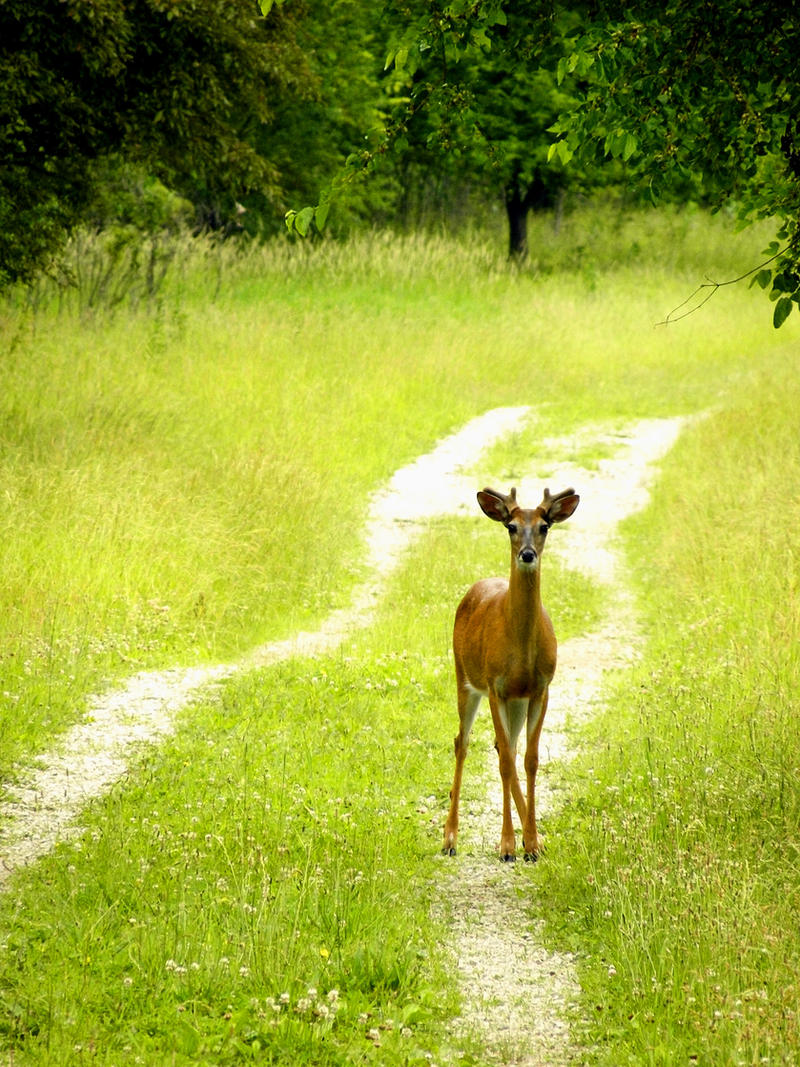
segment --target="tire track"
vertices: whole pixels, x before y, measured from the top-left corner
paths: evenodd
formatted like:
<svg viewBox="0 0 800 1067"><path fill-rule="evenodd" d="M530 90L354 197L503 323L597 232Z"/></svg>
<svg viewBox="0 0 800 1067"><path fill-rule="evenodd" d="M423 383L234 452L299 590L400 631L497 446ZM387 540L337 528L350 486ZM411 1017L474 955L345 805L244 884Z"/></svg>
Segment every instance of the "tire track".
<svg viewBox="0 0 800 1067"><path fill-rule="evenodd" d="M368 516L367 577L355 590L350 605L329 615L317 629L259 647L233 664L139 673L120 689L93 700L85 720L69 731L0 808L0 889L16 869L35 861L58 842L81 834L80 811L126 773L141 746L155 744L173 732L179 710L237 671L296 656L326 654L373 618L388 574L399 562L404 550L436 514L475 514L475 478L464 474L497 439L512 432L530 411L529 407L494 409L471 421L428 454L396 472L387 486L372 498ZM432 905L451 925L454 963L462 993L462 1015L450 1023L454 1034L475 1033L486 1050L488 1063L542 1067L559 1067L580 1061L580 1051L572 1041L567 1017L579 991L573 956L543 949L542 925L531 922L523 897L535 891L536 866L499 864L494 855L500 825L501 795L496 756L487 741L483 758L475 741L466 774L478 772L482 782L478 801L465 799L459 857L441 861L441 889ZM548 763L570 759L569 724L597 713L607 673L625 668L636 655L637 623L615 539L619 521L646 503L654 465L675 441L683 422L665 419L640 421L614 434L599 427L542 443L542 453L559 457L581 447L612 446L613 455L590 470L575 466L554 467L546 477L524 478L517 485L523 499L536 497L545 482L555 487L573 483L581 494L581 506L572 522L561 528L548 549L609 588L609 610L597 630L562 643L542 740L542 761L537 788L538 808L544 820L557 809L559 798L548 777Z"/></svg>
<svg viewBox="0 0 800 1067"><path fill-rule="evenodd" d="M530 410L525 406L492 409L475 418L429 453L396 472L386 487L372 497L368 514L367 579L356 588L350 605L331 614L315 632L302 632L257 648L237 662L206 667L178 668L136 674L121 688L91 700L86 717L62 736L53 749L36 758L36 767L23 775L21 783L9 788L10 798L0 804L0 889L12 873L50 851L56 843L80 835L79 813L93 799L105 793L125 774L141 745L157 743L173 732L178 711L235 672L299 655L320 655L334 650L352 631L370 623L389 573L398 564L401 554L433 515L461 509L468 512L473 482L461 473L498 439L509 433Z"/></svg>
<svg viewBox="0 0 800 1067"><path fill-rule="evenodd" d="M581 1052L570 1037L568 1018L580 991L572 955L544 950L541 921L533 925L524 897L536 893L536 866L501 864L496 858L502 807L502 794L496 756L487 739L484 753L472 752L472 772L478 762L484 790L476 803L465 805L457 859L442 858L443 866L454 865L449 874L446 899L463 999L462 1015L452 1023L456 1032L476 1034L494 1063L530 1067L557 1067L580 1062ZM573 569L579 569L608 588L608 608L599 628L560 644L559 659L542 735L540 772L537 777L537 813L545 820L558 808L559 798L548 776L548 764L572 758L568 727L599 712L606 676L629 666L637 654L638 632L632 598L625 581L624 562L616 542L618 523L646 504L655 463L671 448L684 422L680 419L642 420L616 433L589 429L574 437L542 442L546 454L564 455L581 445L611 445L615 453L592 470L570 465L555 466L546 478L524 479L517 486L520 499L539 500L543 483L556 490L572 484L581 495L581 505L570 523L560 528L547 548ZM455 694L452 726L456 728Z"/></svg>

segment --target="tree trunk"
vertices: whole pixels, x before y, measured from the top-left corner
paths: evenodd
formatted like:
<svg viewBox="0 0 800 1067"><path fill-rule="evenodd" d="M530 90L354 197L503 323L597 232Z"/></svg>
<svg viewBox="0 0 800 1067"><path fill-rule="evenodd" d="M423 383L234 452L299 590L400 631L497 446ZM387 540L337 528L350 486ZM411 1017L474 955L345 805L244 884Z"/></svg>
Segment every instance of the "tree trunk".
<svg viewBox="0 0 800 1067"><path fill-rule="evenodd" d="M509 228L509 258L518 261L524 261L528 255L527 220L528 210L527 197L523 197L515 183L512 189L506 189L506 206Z"/></svg>
<svg viewBox="0 0 800 1067"><path fill-rule="evenodd" d="M557 205L563 191L557 186L551 189L537 174L522 192L518 180L511 180L505 191L505 199L509 228L509 257L518 262L525 261L529 252L527 228L528 211L544 210Z"/></svg>

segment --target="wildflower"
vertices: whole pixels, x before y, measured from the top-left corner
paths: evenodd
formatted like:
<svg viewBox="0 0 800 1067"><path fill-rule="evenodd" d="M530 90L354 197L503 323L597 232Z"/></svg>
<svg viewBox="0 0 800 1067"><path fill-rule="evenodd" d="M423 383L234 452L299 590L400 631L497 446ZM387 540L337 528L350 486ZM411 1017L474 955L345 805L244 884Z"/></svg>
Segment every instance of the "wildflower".
<svg viewBox="0 0 800 1067"><path fill-rule="evenodd" d="M373 1028L368 1030L366 1035L367 1039L371 1041L376 1047L380 1047L381 1043L380 1033L377 1028Z"/></svg>
<svg viewBox="0 0 800 1067"><path fill-rule="evenodd" d="M288 1005L290 1002L290 995L288 992L284 992L279 996L279 1001L281 1005Z"/></svg>
<svg viewBox="0 0 800 1067"><path fill-rule="evenodd" d="M338 1001L339 995L339 990L334 988L328 991L327 998L330 1004L334 1004Z"/></svg>

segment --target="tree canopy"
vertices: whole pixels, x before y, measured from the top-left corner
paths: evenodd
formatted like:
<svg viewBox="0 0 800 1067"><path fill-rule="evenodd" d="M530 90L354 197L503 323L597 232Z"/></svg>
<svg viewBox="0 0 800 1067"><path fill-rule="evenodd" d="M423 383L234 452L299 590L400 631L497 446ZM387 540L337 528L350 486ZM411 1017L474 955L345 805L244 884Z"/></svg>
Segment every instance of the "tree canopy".
<svg viewBox="0 0 800 1067"><path fill-rule="evenodd" d="M29 280L48 260L95 198L98 175L110 172L101 160L143 167L167 187L193 203L200 223L214 220L251 195L278 219L285 212L289 195L302 195L305 186L292 178L300 169L319 184L347 156L341 140L354 125L370 122L377 106L375 84L365 85L360 70L366 60L361 45L370 28L351 0L330 8L319 0L299 0L274 7L264 19L255 0L44 0L0 0L0 283ZM303 121L313 128L314 109L325 111L325 148L300 135ZM349 14L349 27L337 33L333 20ZM298 139L292 152L286 148L287 128ZM337 95L335 115L329 95Z"/></svg>
<svg viewBox="0 0 800 1067"><path fill-rule="evenodd" d="M800 301L800 17L788 4L747 4L740 0L665 0L387 0L383 9L351 0L46 0L0 0L0 285L30 279L57 251L69 229L86 217L100 223L97 191L116 172L143 174L193 205L197 224L216 224L242 202L248 229L269 233L285 214L288 227L302 234L324 229L334 203L340 224L349 218L384 220L402 213L416 187L418 204L427 205L433 180L449 205L469 196L483 211L492 200L506 205L512 253L525 252L525 212L556 201L562 188L621 179L653 200L695 198L714 207L733 205L742 223L761 218L776 219L776 242L752 275L773 300L776 327Z"/></svg>
<svg viewBox="0 0 800 1067"><path fill-rule="evenodd" d="M779 327L800 299L800 67L796 62L800 41L800 15L786 5L746 4L738 0L645 0L556 3L551 0L435 0L420 6L409 0L390 0L396 30L386 65L408 73L409 91L405 111L387 130L387 140L405 142L407 119L426 109L446 150L463 150L452 134L460 127L452 112L471 118L473 129L496 130L507 111L494 90L517 81L528 88L545 74L565 90L566 104L550 127L548 159L568 171L577 164L590 172L609 159L625 166L626 180L637 183L654 201L667 197L700 196L713 207L734 203L742 224L760 218L776 219L776 240L754 277L775 302L774 323ZM366 153L351 162L352 174L368 171L374 160ZM314 209L301 213L304 230L312 224ZM484 72L482 87L473 80L476 66ZM506 160L513 166L523 166L507 148ZM517 88L509 94L515 103L522 99ZM294 225L298 217L290 213L287 224Z"/></svg>

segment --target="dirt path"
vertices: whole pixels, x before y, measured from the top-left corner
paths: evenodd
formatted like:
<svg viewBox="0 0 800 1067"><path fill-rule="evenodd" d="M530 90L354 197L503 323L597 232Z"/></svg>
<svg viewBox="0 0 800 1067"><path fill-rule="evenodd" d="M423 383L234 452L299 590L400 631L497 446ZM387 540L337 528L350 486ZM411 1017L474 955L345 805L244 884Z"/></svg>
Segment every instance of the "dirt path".
<svg viewBox="0 0 800 1067"><path fill-rule="evenodd" d="M454 863L448 895L464 1003L463 1018L454 1021L456 1030L477 1032L495 1063L542 1067L556 1067L580 1061L580 1051L572 1045L566 1017L579 990L572 956L544 951L525 906L524 895L535 893L536 869L520 863L510 867L495 860L502 807L502 792L490 731L484 730L483 753L476 741L464 774L482 773L484 783L479 801L462 809L460 852ZM544 820L558 806L558 797L549 780L548 763L571 758L567 725L587 718L599 710L605 676L628 665L636 655L637 627L632 602L624 580L624 563L614 542L619 521L646 504L653 465L672 446L680 430L681 420L642 420L615 434L586 430L580 437L542 443L552 456L571 452L583 442L611 445L615 453L592 470L556 465L546 480L554 492L573 484L581 494L581 504L573 520L559 528L548 545L548 553L559 553L570 568L581 570L608 587L608 610L598 630L562 643L541 743L542 764L537 784L537 808ZM539 500L543 479L524 479L517 488L520 500Z"/></svg>
<svg viewBox="0 0 800 1067"><path fill-rule="evenodd" d="M37 758L37 767L0 807L0 888L14 870L29 863L51 850L57 841L77 836L82 829L76 820L89 799L104 794L125 772L138 746L158 741L172 732L177 712L211 685L239 670L302 654L325 654L341 643L347 634L369 622L388 574L398 562L403 551L432 515L460 509L469 510L475 487L460 471L477 461L490 444L510 432L529 411L524 407L493 409L470 421L459 431L441 442L435 450L395 473L387 487L372 498L367 526L370 532L367 561L369 578L356 589L350 606L332 613L315 632L303 632L258 648L237 663L139 673L122 688L93 700L85 720L69 730L54 749Z"/></svg>
<svg viewBox="0 0 800 1067"><path fill-rule="evenodd" d="M369 623L388 574L412 539L435 514L475 511L475 478L464 474L496 440L511 432L528 412L528 408L502 408L487 412L444 441L434 451L397 472L387 487L373 498L369 514L368 578L356 589L350 606L330 614L318 630L262 646L237 663L138 674L122 688L95 700L86 719L69 731L0 809L0 889L12 871L43 856L55 843L80 833L79 814L89 800L108 790L125 772L140 745L156 742L173 731L177 711L235 671L300 654L321 654L333 650L350 632ZM530 868L500 864L493 858L499 831L501 804L496 759L487 737L483 758L476 738L466 772L483 776L479 801L463 807L459 858L450 862L448 899L465 1011L453 1029L477 1031L496 1063L553 1066L575 1062L565 1012L578 989L571 957L545 952L519 895L531 891ZM570 455L582 446L610 445L614 454L591 469L555 465L545 481L555 490L574 484L582 498L575 519L560 529L548 549L609 587L610 609L601 627L562 645L542 742L539 807L544 818L559 802L548 782L547 763L570 756L567 722L593 714L600 702L605 674L626 665L636 653L636 622L614 540L618 521L645 504L653 464L669 449L681 428L681 420L647 420L616 433L591 428L568 438L543 442L542 455ZM520 499L538 498L545 480L540 476L518 483Z"/></svg>

